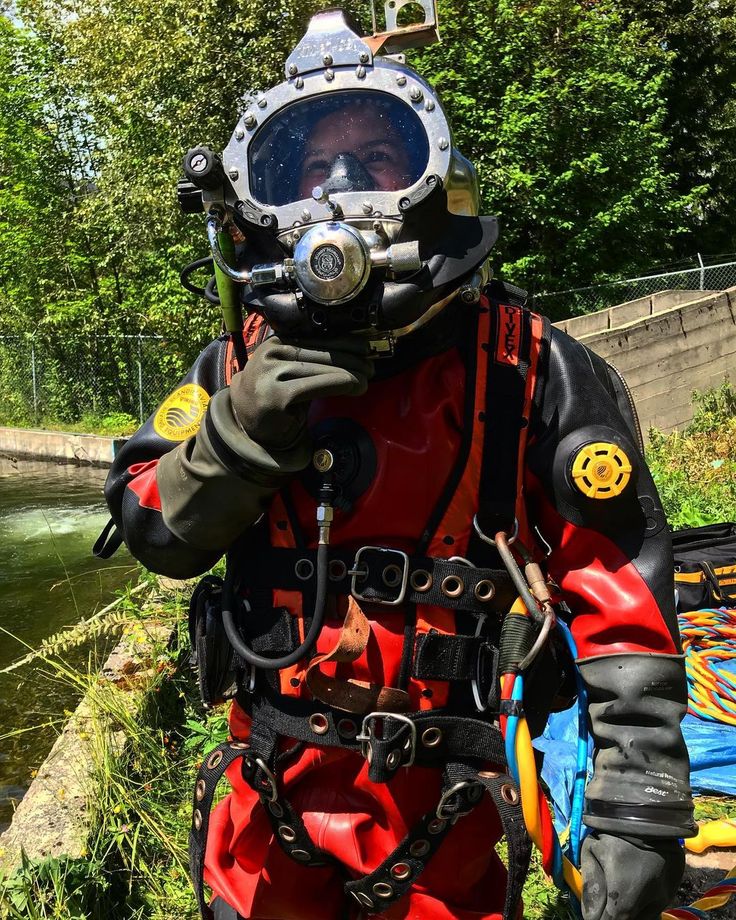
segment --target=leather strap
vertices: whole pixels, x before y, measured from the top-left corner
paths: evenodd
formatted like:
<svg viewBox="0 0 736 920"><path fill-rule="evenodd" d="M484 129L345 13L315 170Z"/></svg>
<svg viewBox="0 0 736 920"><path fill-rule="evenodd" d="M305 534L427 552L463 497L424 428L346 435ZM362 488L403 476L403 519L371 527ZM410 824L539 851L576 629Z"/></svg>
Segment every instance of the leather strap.
<svg viewBox="0 0 736 920"><path fill-rule="evenodd" d="M397 688L382 687L352 678L344 680L328 676L321 671L321 665L329 662L348 663L356 661L366 649L370 636L370 625L361 608L354 598L349 597L348 607L338 641L330 652L316 656L310 661L306 674L306 683L313 697L337 709L352 713L363 714L376 710L396 712L406 712L411 705L408 693Z"/></svg>

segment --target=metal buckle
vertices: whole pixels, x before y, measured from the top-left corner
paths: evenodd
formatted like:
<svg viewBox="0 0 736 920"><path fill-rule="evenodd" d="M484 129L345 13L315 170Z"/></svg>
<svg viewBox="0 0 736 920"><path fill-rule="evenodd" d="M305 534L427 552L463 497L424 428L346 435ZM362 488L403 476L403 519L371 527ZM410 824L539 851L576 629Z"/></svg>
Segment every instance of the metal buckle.
<svg viewBox="0 0 736 920"><path fill-rule="evenodd" d="M438 805L436 812L436 818L441 821L449 821L453 822L459 818L470 814L478 802L468 802L467 807L463 810L455 810L451 812L445 812L451 798L467 788L478 787L483 788L482 784L468 781L460 781L443 794Z"/></svg>
<svg viewBox="0 0 736 920"><path fill-rule="evenodd" d="M257 788L258 793L266 798L270 802L275 802L278 797L278 791L275 776L262 759L257 757L254 762L259 771L263 773L269 785L269 792L267 793L264 788L257 780L257 773L254 777L254 784Z"/></svg>
<svg viewBox="0 0 736 920"><path fill-rule="evenodd" d="M404 601L408 584L410 564L408 554L398 550L375 546L363 546L356 553L353 566L349 573L352 577L351 584L351 594L357 600L368 603L395 606L400 605ZM360 593L357 583L360 576L366 576L368 572L367 567L361 570L359 566L362 554L368 551L374 551L400 557L402 565L402 576L398 596L393 600L385 600L375 597L367 597Z"/></svg>
<svg viewBox="0 0 736 920"><path fill-rule="evenodd" d="M417 734L416 723L409 717L401 714L379 711L368 714L364 717L360 734L356 738L361 744L362 756L367 759L371 744L375 736L372 724L373 720L378 719L384 720L393 719L404 723L409 726L410 731L408 755L407 761L402 758L402 766L409 767L413 765L416 756ZM401 754L407 754L406 742Z"/></svg>

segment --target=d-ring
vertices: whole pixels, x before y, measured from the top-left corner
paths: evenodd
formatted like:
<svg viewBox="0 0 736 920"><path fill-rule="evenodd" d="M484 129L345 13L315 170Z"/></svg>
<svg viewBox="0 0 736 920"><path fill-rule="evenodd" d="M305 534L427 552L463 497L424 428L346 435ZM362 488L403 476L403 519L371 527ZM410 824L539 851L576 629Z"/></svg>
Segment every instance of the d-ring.
<svg viewBox="0 0 736 920"><path fill-rule="evenodd" d="M496 546L496 542L495 539L489 537L482 531L478 522L477 513L473 519L473 527L479 538L489 545ZM515 517L511 535L507 537L507 543L509 546L515 542L518 536L519 530L519 523L517 518Z"/></svg>

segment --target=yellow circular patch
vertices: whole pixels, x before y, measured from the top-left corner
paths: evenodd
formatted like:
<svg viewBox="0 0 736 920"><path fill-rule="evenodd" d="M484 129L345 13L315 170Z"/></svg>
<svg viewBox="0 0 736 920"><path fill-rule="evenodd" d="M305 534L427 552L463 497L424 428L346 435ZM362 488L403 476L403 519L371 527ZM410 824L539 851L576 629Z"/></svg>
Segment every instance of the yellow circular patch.
<svg viewBox="0 0 736 920"><path fill-rule="evenodd" d="M188 384L179 388L166 399L159 408L154 418L153 425L156 433L167 440L176 441L182 441L194 434L198 431L206 410L210 397L204 388L196 384Z"/></svg>
<svg viewBox="0 0 736 920"><path fill-rule="evenodd" d="M608 499L620 495L625 489L630 481L632 470L631 462L625 452L617 444L606 442L597 442L586 445L579 449L574 458L571 472L573 481L577 487L586 497L594 499Z"/></svg>

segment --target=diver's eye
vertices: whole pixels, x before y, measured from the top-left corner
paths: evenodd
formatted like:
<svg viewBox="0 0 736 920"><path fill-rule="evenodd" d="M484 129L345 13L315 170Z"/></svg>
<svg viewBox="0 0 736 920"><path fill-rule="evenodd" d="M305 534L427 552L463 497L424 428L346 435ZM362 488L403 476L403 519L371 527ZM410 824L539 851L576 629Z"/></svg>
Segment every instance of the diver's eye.
<svg viewBox="0 0 736 920"><path fill-rule="evenodd" d="M307 161L304 167L304 174L325 173L329 170L329 163L323 159Z"/></svg>

